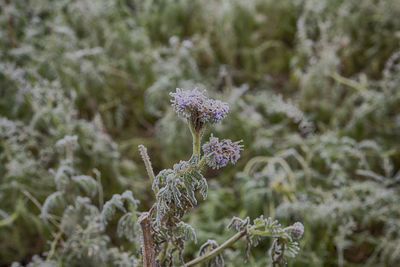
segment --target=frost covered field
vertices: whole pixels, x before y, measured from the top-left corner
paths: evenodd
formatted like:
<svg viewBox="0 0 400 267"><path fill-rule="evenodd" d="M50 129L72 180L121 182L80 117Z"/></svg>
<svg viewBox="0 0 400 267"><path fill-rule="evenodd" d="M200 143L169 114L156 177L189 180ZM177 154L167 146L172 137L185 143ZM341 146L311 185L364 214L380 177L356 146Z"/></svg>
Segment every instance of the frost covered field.
<svg viewBox="0 0 400 267"><path fill-rule="evenodd" d="M400 266L400 0L203 0L0 0L0 266L90 267L115 266L249 266L253 267L276 266Z"/></svg>

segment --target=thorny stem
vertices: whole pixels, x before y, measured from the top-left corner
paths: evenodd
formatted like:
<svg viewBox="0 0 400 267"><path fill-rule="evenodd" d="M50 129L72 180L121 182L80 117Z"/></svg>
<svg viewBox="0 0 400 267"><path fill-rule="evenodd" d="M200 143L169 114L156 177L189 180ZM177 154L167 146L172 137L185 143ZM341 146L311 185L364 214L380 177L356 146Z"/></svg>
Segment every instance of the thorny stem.
<svg viewBox="0 0 400 267"><path fill-rule="evenodd" d="M156 266L155 261L155 254L154 245L151 233L151 219L149 215L149 212L144 212L139 219L139 223L141 227L142 233L142 244L143 266L146 267L154 267Z"/></svg>
<svg viewBox="0 0 400 267"><path fill-rule="evenodd" d="M194 266L198 264L202 263L210 259L215 257L222 252L222 251L231 246L242 237L246 235L247 231L247 229L246 229L239 232L226 241L221 245L210 252L191 261L185 264L186 267Z"/></svg>

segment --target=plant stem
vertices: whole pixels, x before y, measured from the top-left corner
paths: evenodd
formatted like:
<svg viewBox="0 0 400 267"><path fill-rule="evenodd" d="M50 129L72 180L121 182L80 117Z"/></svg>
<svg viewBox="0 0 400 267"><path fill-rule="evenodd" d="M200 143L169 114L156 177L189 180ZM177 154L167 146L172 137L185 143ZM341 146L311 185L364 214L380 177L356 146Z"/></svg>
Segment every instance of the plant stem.
<svg viewBox="0 0 400 267"><path fill-rule="evenodd" d="M194 124L190 119L189 123L189 127L193 138L193 156L196 155L199 159L200 157L200 150L201 140L203 132L203 129L197 130L196 129Z"/></svg>
<svg viewBox="0 0 400 267"><path fill-rule="evenodd" d="M193 140L193 155L197 155L199 158L200 152L200 137L198 133L194 132L192 132Z"/></svg>
<svg viewBox="0 0 400 267"><path fill-rule="evenodd" d="M159 263L162 264L164 262L167 252L169 244L169 241L166 241L166 242L162 244L162 249L158 256Z"/></svg>
<svg viewBox="0 0 400 267"><path fill-rule="evenodd" d="M7 226L9 225L18 218L19 214L19 211L15 211L13 214L8 217L4 219L0 220L0 227Z"/></svg>
<svg viewBox="0 0 400 267"><path fill-rule="evenodd" d="M144 212L139 219L139 223L141 227L142 233L142 242L143 266L146 267L154 267L156 266L155 261L155 253L153 239L151 233L151 220L148 212Z"/></svg>
<svg viewBox="0 0 400 267"><path fill-rule="evenodd" d="M239 232L226 241L221 245L210 252L209 253L199 257L185 264L186 267L194 266L198 264L202 263L216 256L222 252L222 251L231 246L242 237L247 234L247 230L242 230L244 231Z"/></svg>
<svg viewBox="0 0 400 267"><path fill-rule="evenodd" d="M195 134L194 136L193 134L193 155L199 155L200 153L200 140L199 136Z"/></svg>
<svg viewBox="0 0 400 267"><path fill-rule="evenodd" d="M50 260L53 256L55 252L58 241L61 239L62 235L62 231L60 230L55 236L55 237L52 243L51 242L51 247L50 251L47 256L46 259L46 263L49 263Z"/></svg>
<svg viewBox="0 0 400 267"><path fill-rule="evenodd" d="M145 164L146 170L151 181L151 184L153 184L155 177L150 159L147 152L147 148L145 146L141 145L138 146L140 153L141 157ZM156 195L157 193L157 189L155 193Z"/></svg>
<svg viewBox="0 0 400 267"><path fill-rule="evenodd" d="M6 14L7 24L6 24L9 40L11 49L17 47L17 43L15 37L12 20L11 15L10 17L7 10ZM7 7L8 3L9 5L9 0L5 0L5 6Z"/></svg>
<svg viewBox="0 0 400 267"><path fill-rule="evenodd" d="M199 162L196 167L199 171L201 168L202 168L206 161L207 157L208 156L203 156L203 157Z"/></svg>
<svg viewBox="0 0 400 267"><path fill-rule="evenodd" d="M104 203L104 193L101 181L101 173L95 168L93 171L96 177L98 189L99 201L99 207L103 207Z"/></svg>

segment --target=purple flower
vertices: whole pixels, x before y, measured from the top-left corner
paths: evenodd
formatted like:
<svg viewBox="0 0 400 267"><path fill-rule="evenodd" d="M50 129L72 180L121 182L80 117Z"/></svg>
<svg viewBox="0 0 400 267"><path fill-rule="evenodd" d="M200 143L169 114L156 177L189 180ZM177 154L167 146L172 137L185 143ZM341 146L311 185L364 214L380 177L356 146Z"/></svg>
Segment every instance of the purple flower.
<svg viewBox="0 0 400 267"><path fill-rule="evenodd" d="M224 117L225 118L228 112L229 108L228 104L224 102L217 100L215 100L209 99L211 111L212 117L211 115L212 121L213 123L217 123L221 121Z"/></svg>
<svg viewBox="0 0 400 267"><path fill-rule="evenodd" d="M217 123L221 121L227 115L229 108L227 103L221 101L208 98L204 95L204 91L200 91L196 88L192 90L183 90L177 87L176 92L169 93L172 98L171 103L177 114L194 122L198 120L203 124L206 123Z"/></svg>
<svg viewBox="0 0 400 267"><path fill-rule="evenodd" d="M243 145L239 145L242 141L233 142L229 139L224 139L220 141L218 138L211 135L209 141L203 145L203 151L207 157L206 163L214 169L218 169L225 166L230 162L234 165L240 157L240 151L243 150Z"/></svg>

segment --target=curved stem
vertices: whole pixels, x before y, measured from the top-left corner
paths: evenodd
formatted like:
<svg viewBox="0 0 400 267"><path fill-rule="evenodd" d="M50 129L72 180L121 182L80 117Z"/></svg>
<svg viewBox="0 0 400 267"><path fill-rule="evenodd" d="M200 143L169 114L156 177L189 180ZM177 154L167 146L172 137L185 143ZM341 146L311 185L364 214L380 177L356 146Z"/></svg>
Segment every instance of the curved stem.
<svg viewBox="0 0 400 267"><path fill-rule="evenodd" d="M7 226L11 224L17 219L19 215L19 211L18 210L13 213L13 214L8 217L4 219L0 220L0 227Z"/></svg>
<svg viewBox="0 0 400 267"><path fill-rule="evenodd" d="M199 257L185 264L186 267L194 266L198 264L202 263L216 256L221 253L227 248L231 246L242 237L247 234L247 230L242 230L244 231L239 232L226 241L221 245L210 252L209 253Z"/></svg>

